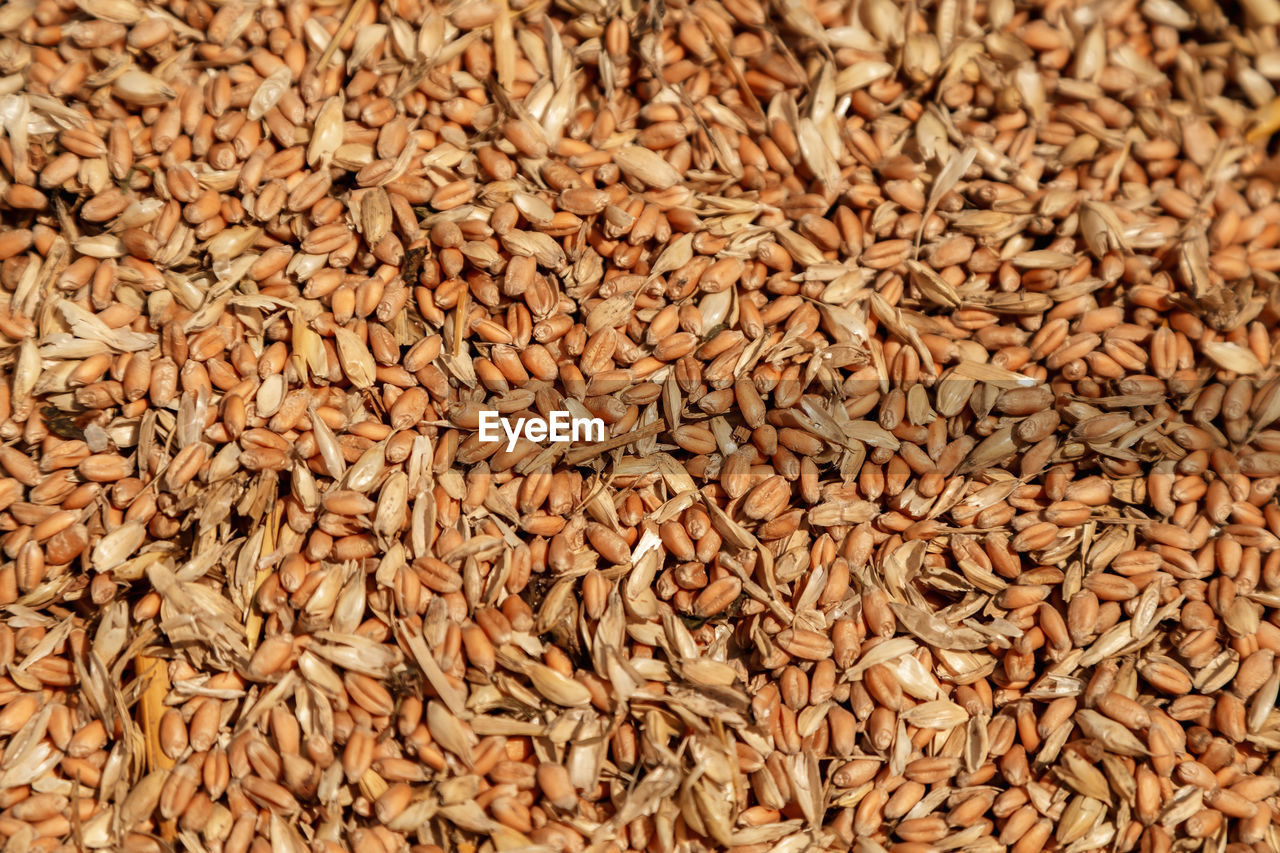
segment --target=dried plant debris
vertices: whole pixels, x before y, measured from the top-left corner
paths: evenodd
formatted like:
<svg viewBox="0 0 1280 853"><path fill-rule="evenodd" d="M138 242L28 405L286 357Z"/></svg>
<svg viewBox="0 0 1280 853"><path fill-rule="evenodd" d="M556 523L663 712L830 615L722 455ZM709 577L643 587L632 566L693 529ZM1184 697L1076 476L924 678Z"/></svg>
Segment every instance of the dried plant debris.
<svg viewBox="0 0 1280 853"><path fill-rule="evenodd" d="M1270 138L1280 127L1280 4L1175 0L1086 4L864 0L540 0L255 2L6 0L0 17L0 850L252 853L651 853L1280 851L1280 332L1280 164ZM487 436L491 416L525 425L558 413L601 430L560 440L528 430Z"/></svg>

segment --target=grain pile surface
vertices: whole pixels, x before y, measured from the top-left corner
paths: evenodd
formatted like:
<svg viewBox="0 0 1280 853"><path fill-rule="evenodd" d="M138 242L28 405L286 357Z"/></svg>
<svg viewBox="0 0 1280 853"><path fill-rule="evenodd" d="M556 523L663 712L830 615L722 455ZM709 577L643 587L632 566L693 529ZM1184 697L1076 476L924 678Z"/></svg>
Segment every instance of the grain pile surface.
<svg viewBox="0 0 1280 853"><path fill-rule="evenodd" d="M1280 332L1280 165L1267 149L1280 124L1280 1L836 0L341 0L6 0L0 22L0 851L279 853L694 853L1280 851ZM577 441L481 433L489 419L526 424L558 414L604 431Z"/></svg>

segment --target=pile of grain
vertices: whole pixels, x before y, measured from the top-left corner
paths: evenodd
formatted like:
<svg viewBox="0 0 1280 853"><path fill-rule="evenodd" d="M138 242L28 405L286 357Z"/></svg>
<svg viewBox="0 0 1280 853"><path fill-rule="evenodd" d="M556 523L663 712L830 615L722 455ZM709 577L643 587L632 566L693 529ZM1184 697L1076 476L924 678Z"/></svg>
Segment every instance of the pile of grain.
<svg viewBox="0 0 1280 853"><path fill-rule="evenodd" d="M0 21L0 849L304 853L829 851L1280 850L1280 504L1279 210L1268 141L1280 124L1280 0L1123 0L1117 3L847 0L506 0L342 2L7 0ZM480 412L601 418L605 442L480 442Z"/></svg>

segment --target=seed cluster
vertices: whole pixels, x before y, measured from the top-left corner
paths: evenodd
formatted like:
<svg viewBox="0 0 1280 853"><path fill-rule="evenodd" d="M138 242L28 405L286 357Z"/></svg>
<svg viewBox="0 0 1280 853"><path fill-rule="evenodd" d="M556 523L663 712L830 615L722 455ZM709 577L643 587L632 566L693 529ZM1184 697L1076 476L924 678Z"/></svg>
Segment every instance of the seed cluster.
<svg viewBox="0 0 1280 853"><path fill-rule="evenodd" d="M1280 849L1280 353L1280 165L1266 149L1280 122L1280 2L971 0L648 0L469 0L454 2L8 0L0 6L0 833L5 851L539 853L885 851L1274 851ZM512 419L562 412L608 424L604 442L480 442L478 424L488 410Z"/></svg>

